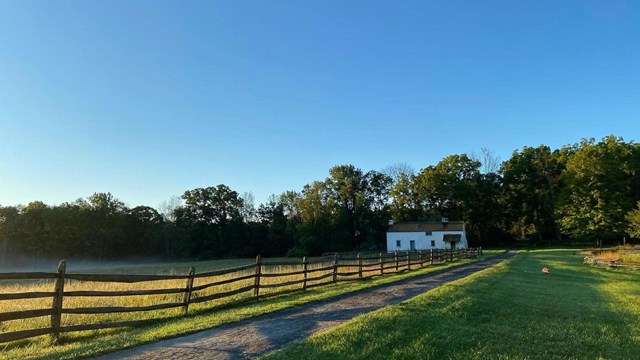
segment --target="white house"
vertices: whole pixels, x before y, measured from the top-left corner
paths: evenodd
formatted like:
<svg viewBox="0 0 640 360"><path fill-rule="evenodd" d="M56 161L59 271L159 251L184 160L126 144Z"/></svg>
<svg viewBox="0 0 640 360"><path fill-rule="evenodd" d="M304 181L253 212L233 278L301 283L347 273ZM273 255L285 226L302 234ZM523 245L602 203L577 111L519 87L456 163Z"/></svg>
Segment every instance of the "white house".
<svg viewBox="0 0 640 360"><path fill-rule="evenodd" d="M387 252L418 250L433 249L453 249L468 248L468 244L464 225L464 221L449 221L445 218L440 222L401 222L397 223L389 222L389 228L387 232Z"/></svg>

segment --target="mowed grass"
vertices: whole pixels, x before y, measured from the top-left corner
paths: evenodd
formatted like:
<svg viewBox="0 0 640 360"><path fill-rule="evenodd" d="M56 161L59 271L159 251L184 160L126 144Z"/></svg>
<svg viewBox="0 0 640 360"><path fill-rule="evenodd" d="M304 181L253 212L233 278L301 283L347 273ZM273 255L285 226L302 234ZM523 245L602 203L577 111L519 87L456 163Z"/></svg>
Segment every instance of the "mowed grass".
<svg viewBox="0 0 640 360"><path fill-rule="evenodd" d="M317 335L267 357L271 360L279 359L640 359L640 273L582 265L582 255L573 255L573 250L541 250L521 253L514 258L497 266L433 290L410 300L357 318L335 329ZM549 267L550 275L541 274L541 267Z"/></svg>
<svg viewBox="0 0 640 360"><path fill-rule="evenodd" d="M393 274L351 282L346 282L319 287L302 292L268 298L251 299L251 292L217 301L190 305L188 316L182 318L180 308L176 309L108 315L63 315L62 326L103 321L118 321L160 318L148 326L62 334L62 345L50 346L47 336L0 345L0 359L73 359L92 356L198 331L318 300L442 269L475 260L462 260L450 264L429 266L418 270ZM83 274L100 272L113 273L175 274L186 273L187 267L194 264L198 272L245 265L252 260L224 261L217 264L212 262L191 264L185 263L152 266L83 270ZM104 306L140 306L161 302L173 302L181 300L181 295L165 295L95 298L64 298L64 308ZM65 291L76 290L125 290L149 288L182 287L186 284L182 281L163 281L138 284L120 284L71 281L65 285ZM8 321L0 323L0 331L5 332L49 326L49 316L31 319ZM51 307L51 298L22 301L0 301L0 312ZM3 282L0 286L1 292L52 291L52 282L19 282L14 284ZM193 295L198 296L231 290L252 283L252 279L240 283L221 285ZM292 270L284 266L266 266L264 272L286 272ZM248 303L226 308L222 307L229 301L246 298ZM236 277L242 275L237 273L213 279L200 279L195 282L218 281L227 277ZM273 281L284 282L295 278L262 278L265 283ZM485 251L484 258L501 252L497 251ZM288 288L265 289L264 294ZM285 259L266 260L266 262L281 261Z"/></svg>

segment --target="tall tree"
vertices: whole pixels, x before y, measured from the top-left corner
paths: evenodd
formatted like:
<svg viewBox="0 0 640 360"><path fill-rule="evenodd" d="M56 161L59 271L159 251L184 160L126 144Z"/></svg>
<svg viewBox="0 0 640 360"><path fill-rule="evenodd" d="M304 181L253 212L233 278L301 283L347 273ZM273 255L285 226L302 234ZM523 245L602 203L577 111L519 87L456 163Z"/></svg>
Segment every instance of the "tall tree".
<svg viewBox="0 0 640 360"><path fill-rule="evenodd" d="M502 198L503 191L502 186L502 178L496 173L491 172L479 175L466 202L465 219L470 226L467 229L470 241L477 240L474 246L486 246L492 242L500 239L491 239L489 235L497 236L502 228L504 223L505 213Z"/></svg>
<svg viewBox="0 0 640 360"><path fill-rule="evenodd" d="M499 157L491 150L485 147L482 147L479 154L473 152L470 157L471 159L480 163L481 165L480 171L484 174L494 173L498 173L500 166L501 162Z"/></svg>
<svg viewBox="0 0 640 360"><path fill-rule="evenodd" d="M637 204L636 208L631 210L627 213L626 218L629 224L627 230L630 235L635 238L640 238L640 200Z"/></svg>
<svg viewBox="0 0 640 360"><path fill-rule="evenodd" d="M415 174L415 169L409 164L405 162L399 162L385 167L381 172L391 178L394 184L398 182L401 177L410 177Z"/></svg>
<svg viewBox="0 0 640 360"><path fill-rule="evenodd" d="M127 234L128 243L132 250L133 255L150 257L162 254L163 245L164 225L164 217L156 210L148 206L141 205L133 208L129 211L125 230Z"/></svg>
<svg viewBox="0 0 640 360"><path fill-rule="evenodd" d="M49 255L51 244L50 240L51 230L47 223L47 218L51 209L47 205L40 201L35 201L30 203L22 209L20 218L21 222L20 228L21 232L20 236L21 240L20 247L34 258L43 258Z"/></svg>
<svg viewBox="0 0 640 360"><path fill-rule="evenodd" d="M240 213L243 220L248 223L258 221L257 215L257 211L255 207L255 198L252 192L244 192L241 197L242 201L242 205L240 209Z"/></svg>
<svg viewBox="0 0 640 360"><path fill-rule="evenodd" d="M389 194L392 199L390 209L392 219L396 221L412 221L424 219L424 209L423 202L418 198L417 183L416 175L409 176L401 173L400 175L389 192Z"/></svg>
<svg viewBox="0 0 640 360"><path fill-rule="evenodd" d="M183 205L183 199L179 196L171 196L170 198L160 203L158 207L158 211L163 215L165 221L170 222L175 222L175 210Z"/></svg>
<svg viewBox="0 0 640 360"><path fill-rule="evenodd" d="M9 256L14 252L13 249L17 235L16 236L17 226L17 221L20 211L19 207L9 206L4 207L0 206L0 261L3 266L7 265Z"/></svg>
<svg viewBox="0 0 640 360"><path fill-rule="evenodd" d="M529 229L533 229L540 240L549 236L561 239L559 228L556 222L555 213L561 185L561 175L565 167L564 158L561 151L552 152L548 146L542 145L536 148L530 147L524 147L521 152L516 151L512 154L511 158L503 163L501 169L504 185L506 201L513 226L512 232L523 238L532 233Z"/></svg>
<svg viewBox="0 0 640 360"><path fill-rule="evenodd" d="M232 254L242 247L239 241L239 226L242 222L241 210L243 206L243 200L237 193L224 184L220 184L215 187L199 188L186 191L182 197L185 203L175 211L177 224L190 233L189 255L205 258Z"/></svg>
<svg viewBox="0 0 640 360"><path fill-rule="evenodd" d="M185 203L178 216L184 219L187 218L192 221L207 224L218 224L223 225L234 219L241 218L241 210L243 203L242 198L234 191L224 184L220 184L215 187L199 188L187 191L181 196Z"/></svg>
<svg viewBox="0 0 640 360"><path fill-rule="evenodd" d="M102 261L109 257L114 257L126 250L126 240L123 229L122 224L124 217L128 210L124 203L113 196L110 192L105 193L95 193L87 198L87 205L92 224L91 228L95 231L93 235L94 246L94 253L98 260Z"/></svg>
<svg viewBox="0 0 640 360"><path fill-rule="evenodd" d="M437 165L428 167L422 170L414 179L415 192L420 201L425 213L433 217L447 217L453 219L464 219L468 209L468 200L472 195L474 186L479 176L480 162L470 159L466 154L446 156Z"/></svg>
<svg viewBox="0 0 640 360"><path fill-rule="evenodd" d="M627 228L625 216L633 207L638 199L636 199L639 170L637 161L639 148L635 143L625 143L623 139L609 136L596 143L594 139L584 140L577 146L575 152L569 157L563 177L566 185L562 194L561 205L558 210L558 215L563 229L575 238L607 240L621 239L624 235Z"/></svg>
<svg viewBox="0 0 640 360"><path fill-rule="evenodd" d="M286 253L294 244L295 239L289 231L288 219L284 211L284 206L277 197L272 195L268 199L266 203L260 205L257 212L259 221L265 227L265 236L260 243L258 250L260 254L269 255L280 255Z"/></svg>

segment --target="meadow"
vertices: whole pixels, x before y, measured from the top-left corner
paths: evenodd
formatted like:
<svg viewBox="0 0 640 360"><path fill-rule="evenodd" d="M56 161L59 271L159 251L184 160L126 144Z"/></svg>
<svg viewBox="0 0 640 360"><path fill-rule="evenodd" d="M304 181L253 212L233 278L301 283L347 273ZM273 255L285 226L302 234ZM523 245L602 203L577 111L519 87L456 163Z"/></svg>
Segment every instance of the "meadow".
<svg viewBox="0 0 640 360"><path fill-rule="evenodd" d="M640 352L640 273L626 270L593 267L582 263L584 257L573 250L525 250L513 258L496 266L433 290L400 304L386 307L378 311L361 316L335 329L311 337L307 340L270 355L267 359L531 359L635 359ZM550 275L541 274L542 267L550 268Z"/></svg>
<svg viewBox="0 0 640 360"><path fill-rule="evenodd" d="M261 298L255 299L250 292L218 300L190 305L188 316L182 317L182 308L157 310L152 312L134 312L118 314L62 314L62 326L72 326L76 324L96 323L115 321L129 321L153 319L149 324L141 327L87 331L64 334L60 345L51 346L47 336L17 341L0 345L0 358L74 358L90 356L165 338L173 337L297 305L424 273L474 260L466 259L455 263L439 264L408 272L399 272L355 282L341 282L286 295L268 296L273 292L284 289L268 288L261 292ZM255 263L252 259L207 262L164 264L114 268L83 269L82 273L167 274L184 274L191 265L203 271L210 271ZM116 297L64 297L64 308L88 307L138 306L154 302L180 302L182 294L161 294L155 295ZM184 287L184 280L155 281L151 283L117 284L110 283L67 280L64 291L123 291ZM24 280L16 282L2 281L0 290L3 294L52 290L52 282ZM0 312L17 311L51 306L51 298L13 301L0 300ZM48 317L34 318L0 322L0 333L51 325ZM192 294L195 298L222 292L245 285L244 282L214 286ZM272 263L283 263L292 259L265 259L264 274L274 274L291 271L286 265L268 265ZM248 269L218 278L214 282L222 282L225 278L242 276L243 272L252 272ZM309 270L327 265L320 259L316 263L309 266ZM196 278L193 286L198 286L200 282L213 281L206 278ZM268 285L277 278L263 277L263 284ZM298 281L301 274L291 276L292 281ZM497 253L489 250L484 257ZM349 272L349 267L339 271ZM247 303L237 305L237 300ZM247 279L249 286L253 279ZM314 285L313 281L309 281L309 286Z"/></svg>

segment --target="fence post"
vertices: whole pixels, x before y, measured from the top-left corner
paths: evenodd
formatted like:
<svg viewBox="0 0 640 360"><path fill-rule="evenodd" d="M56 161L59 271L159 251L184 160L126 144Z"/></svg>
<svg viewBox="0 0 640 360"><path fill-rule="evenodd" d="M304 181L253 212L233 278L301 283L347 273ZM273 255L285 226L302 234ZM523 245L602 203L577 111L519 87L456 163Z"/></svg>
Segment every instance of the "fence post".
<svg viewBox="0 0 640 360"><path fill-rule="evenodd" d="M362 279L362 261L361 254L359 253L357 254L358 268L358 273L359 279Z"/></svg>
<svg viewBox="0 0 640 360"><path fill-rule="evenodd" d="M423 250L419 250L419 261L421 269L423 266L424 268L424 261L423 263L424 258L424 254Z"/></svg>
<svg viewBox="0 0 640 360"><path fill-rule="evenodd" d="M430 250L430 265L433 265L434 259L434 250L432 247Z"/></svg>
<svg viewBox="0 0 640 360"><path fill-rule="evenodd" d="M380 275L383 275L384 273L384 267L383 258L382 251L379 255L380 267Z"/></svg>
<svg viewBox="0 0 640 360"><path fill-rule="evenodd" d="M261 255L257 255L256 257L255 274L254 293L254 297L258 297L259 295L260 282L261 272L261 261L262 263Z"/></svg>
<svg viewBox="0 0 640 360"><path fill-rule="evenodd" d="M454 252L453 248L450 252L450 262L453 262L454 256Z"/></svg>
<svg viewBox="0 0 640 360"><path fill-rule="evenodd" d="M395 262L395 271L397 272L399 269L398 255L398 251L396 250L394 255L396 256L394 256Z"/></svg>
<svg viewBox="0 0 640 360"><path fill-rule="evenodd" d="M333 283L336 283L337 281L338 260L338 253L335 253L334 255L333 268Z"/></svg>
<svg viewBox="0 0 640 360"><path fill-rule="evenodd" d="M411 269L410 254L411 255L409 251L407 251L407 266L408 270L412 270Z"/></svg>
<svg viewBox="0 0 640 360"><path fill-rule="evenodd" d="M58 344L60 339L61 316L63 303L64 285L64 281L66 270L66 260L61 260L57 269L57 274L54 292L55 292L53 299L52 308L53 312L51 316L52 336L52 344Z"/></svg>
<svg viewBox="0 0 640 360"><path fill-rule="evenodd" d="M186 290L183 299L183 307L184 315L186 316L187 314L190 301L192 295L192 291L195 273L195 269L192 265L189 269L186 285Z"/></svg>
<svg viewBox="0 0 640 360"><path fill-rule="evenodd" d="M307 286L307 258L305 255L302 259L303 271L303 291L305 291Z"/></svg>
<svg viewBox="0 0 640 360"><path fill-rule="evenodd" d="M483 255L482 251L482 247L479 247L479 255Z"/></svg>

